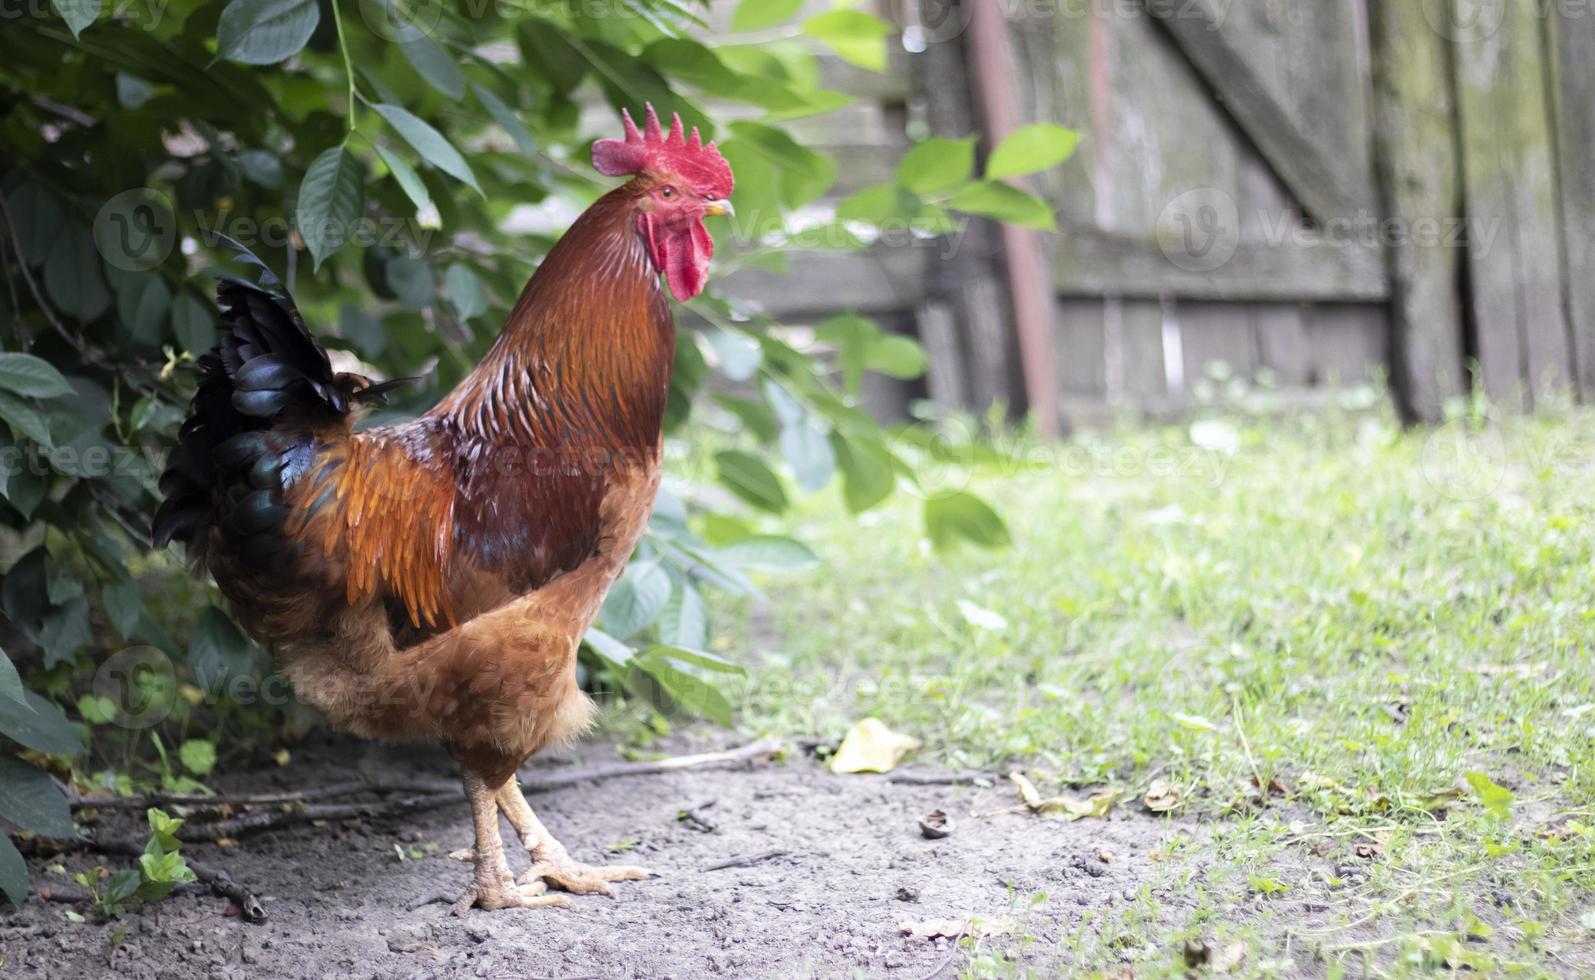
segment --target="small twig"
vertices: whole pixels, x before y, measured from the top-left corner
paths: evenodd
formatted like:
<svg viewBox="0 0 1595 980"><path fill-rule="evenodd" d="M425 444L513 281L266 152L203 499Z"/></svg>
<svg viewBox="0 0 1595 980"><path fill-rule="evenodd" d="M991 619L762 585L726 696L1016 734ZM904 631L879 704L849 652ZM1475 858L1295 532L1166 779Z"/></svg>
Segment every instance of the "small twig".
<svg viewBox="0 0 1595 980"><path fill-rule="evenodd" d="M158 792L126 797L75 796L70 799L72 809L143 809L153 806L186 806L210 808L263 806L304 803L366 793L374 794L417 793L435 796L460 793L455 784L438 781L415 780L398 782L349 781L306 790L257 794L225 795L182 794ZM626 762L548 771L534 770L520 777L522 792L546 792L579 784L629 776L658 774L711 765L753 760L778 754L784 746L779 739L767 739L731 750L640 762ZM342 807L351 816L372 815L371 803ZM341 819L336 813L314 812L308 819Z"/></svg>
<svg viewBox="0 0 1595 980"><path fill-rule="evenodd" d="M977 772L965 773L939 773L908 770L889 774L887 782L897 784L933 786L939 785L962 786L978 785L983 782L994 784L996 780L991 774Z"/></svg>
<svg viewBox="0 0 1595 980"><path fill-rule="evenodd" d="M703 871L707 872L749 866L786 854L787 850L779 848L730 858L704 867Z"/></svg>
<svg viewBox="0 0 1595 980"><path fill-rule="evenodd" d="M267 810L213 823L186 824L177 832L181 840L202 841L230 838L310 822L380 817L399 813L416 812L461 802L464 797L458 790L369 803L288 805L278 809Z"/></svg>
<svg viewBox="0 0 1595 980"><path fill-rule="evenodd" d="M629 776L658 774L718 764L750 761L779 754L784 747L782 740L773 738L759 741L732 750L675 757L645 762L624 762L546 773L537 770L521 777L521 786L524 792L544 792L588 782Z"/></svg>
<svg viewBox="0 0 1595 980"><path fill-rule="evenodd" d="M970 923L967 919L964 925L953 938L947 953L921 980L935 980L953 961L959 953L959 944L964 936L968 933Z"/></svg>

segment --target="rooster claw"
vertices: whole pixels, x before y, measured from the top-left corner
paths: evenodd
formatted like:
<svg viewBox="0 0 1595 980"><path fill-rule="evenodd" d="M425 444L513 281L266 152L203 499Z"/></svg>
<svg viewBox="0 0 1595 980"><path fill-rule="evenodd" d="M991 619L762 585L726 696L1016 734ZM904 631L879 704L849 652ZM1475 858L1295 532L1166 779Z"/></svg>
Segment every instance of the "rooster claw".
<svg viewBox="0 0 1595 980"><path fill-rule="evenodd" d="M454 916L462 916L473 907L479 907L487 911L494 911L512 908L540 908L551 907L568 908L571 904L570 899L563 895L545 895L546 887L506 885L499 887L484 888L479 884L474 884L454 905L451 911Z"/></svg>
<svg viewBox="0 0 1595 980"><path fill-rule="evenodd" d="M587 866L567 859L537 862L518 879L522 887L533 887L539 883L575 894L613 896L609 884L617 881L640 880L656 876L656 872L637 866Z"/></svg>
<svg viewBox="0 0 1595 980"><path fill-rule="evenodd" d="M475 860L475 850L472 846L451 851L447 856L451 860L460 861L466 863L473 863Z"/></svg>

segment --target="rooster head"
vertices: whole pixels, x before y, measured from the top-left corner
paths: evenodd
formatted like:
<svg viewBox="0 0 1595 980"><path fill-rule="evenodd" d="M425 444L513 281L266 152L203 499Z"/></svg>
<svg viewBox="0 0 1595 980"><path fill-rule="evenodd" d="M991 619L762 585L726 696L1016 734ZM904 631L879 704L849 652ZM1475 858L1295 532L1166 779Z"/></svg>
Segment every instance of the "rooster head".
<svg viewBox="0 0 1595 980"><path fill-rule="evenodd" d="M636 225L658 271L664 273L677 300L686 301L702 292L715 245L703 222L705 217L733 213L729 199L735 185L731 168L712 141L704 145L696 128L687 136L678 113L667 135L653 107L648 104L644 128L640 129L623 109L624 138L597 141L593 147L594 167L608 176L635 175Z"/></svg>

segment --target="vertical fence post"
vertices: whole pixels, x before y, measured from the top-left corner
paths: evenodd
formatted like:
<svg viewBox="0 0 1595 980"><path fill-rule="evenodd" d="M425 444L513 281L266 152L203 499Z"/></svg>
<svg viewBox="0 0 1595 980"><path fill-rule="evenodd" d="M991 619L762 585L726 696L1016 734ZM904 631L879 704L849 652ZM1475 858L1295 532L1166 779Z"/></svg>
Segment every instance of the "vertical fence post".
<svg viewBox="0 0 1595 980"><path fill-rule="evenodd" d="M1055 305L1037 231L1005 223L1002 230L1008 284L1028 404L1039 435L1048 440L1058 438L1061 424L1052 310ZM1020 125L1014 80L1017 70L1006 18L999 4L985 0L965 0L973 3L970 25L970 47L985 132L992 148Z"/></svg>
<svg viewBox="0 0 1595 980"><path fill-rule="evenodd" d="M932 250L928 275L931 299L919 313L919 327L931 361L929 382L934 398L945 407L981 411L998 400L1014 403L1015 356L1008 308L1004 299L996 223L989 220L965 216L964 235L958 253L945 257ZM976 127L962 31L927 31L927 48L915 58L917 87L925 95L928 120L933 134L954 138L966 136ZM967 13L955 0L906 0L921 3L922 21L931 25L961 24ZM965 4L990 0L962 0Z"/></svg>
<svg viewBox="0 0 1595 980"><path fill-rule="evenodd" d="M1595 11L1569 4L1555 4L1556 13L1547 20L1554 73L1555 126L1560 164L1561 214L1566 306L1573 349L1574 373L1584 402L1595 401Z"/></svg>
<svg viewBox="0 0 1595 980"><path fill-rule="evenodd" d="M1462 212L1448 42L1433 26L1418 2L1377 2L1370 5L1370 38L1373 64L1376 168L1384 217L1403 232L1387 243L1386 256L1391 278L1390 356L1399 409L1408 421L1437 422L1442 416L1445 399L1465 392L1463 321L1459 287L1462 250L1446 243L1445 236L1419 238L1410 231L1461 219Z"/></svg>

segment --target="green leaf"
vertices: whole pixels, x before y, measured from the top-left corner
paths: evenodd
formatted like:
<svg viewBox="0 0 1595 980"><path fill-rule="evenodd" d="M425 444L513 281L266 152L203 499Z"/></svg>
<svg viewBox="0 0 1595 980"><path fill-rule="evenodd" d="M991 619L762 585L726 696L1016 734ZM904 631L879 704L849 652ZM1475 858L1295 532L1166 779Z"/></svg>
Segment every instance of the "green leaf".
<svg viewBox="0 0 1595 980"><path fill-rule="evenodd" d="M25 707L27 703L24 694L24 688L17 671L9 656L0 649L0 700L7 700Z"/></svg>
<svg viewBox="0 0 1595 980"><path fill-rule="evenodd" d="M465 90L465 82L463 74L455 59L444 51L427 33L420 31L408 32L399 42L400 49L410 63L429 84L450 99L457 101L463 98Z"/></svg>
<svg viewBox="0 0 1595 980"><path fill-rule="evenodd" d="M24 704L0 699L0 733L29 748L49 755L74 756L85 750L81 739L61 708L32 691L24 691Z"/></svg>
<svg viewBox="0 0 1595 980"><path fill-rule="evenodd" d="M4 496L14 509L26 520L31 518L48 493L49 483L45 474L36 472L32 463L25 465L20 465L13 470L4 487ZM6 400L0 396L0 406Z"/></svg>
<svg viewBox="0 0 1595 980"><path fill-rule="evenodd" d="M381 145L376 145L376 153L388 167L392 175L418 212L431 204L430 194L421 179L413 168L396 153Z"/></svg>
<svg viewBox="0 0 1595 980"><path fill-rule="evenodd" d="M326 150L313 161L301 182L295 219L300 233L313 257L315 270L319 270L321 263L348 243L355 223L361 214L363 198L363 178L359 162L353 154L340 145Z"/></svg>
<svg viewBox="0 0 1595 980"><path fill-rule="evenodd" d="M340 310L339 332L342 337L351 342L366 360L380 356L387 348L387 335L381 320L363 309L353 305L345 305Z"/></svg>
<svg viewBox="0 0 1595 980"><path fill-rule="evenodd" d="M248 65L270 65L278 63L298 53L309 40L319 23L320 12L316 0L231 0L223 11L217 25L218 55L222 58Z"/></svg>
<svg viewBox="0 0 1595 980"><path fill-rule="evenodd" d="M829 440L829 428L817 417L805 412L802 418L783 427L778 442L783 455L792 469L798 485L806 492L813 493L825 487L835 475L836 461Z"/></svg>
<svg viewBox="0 0 1595 980"><path fill-rule="evenodd" d="M1078 132L1057 125L1041 123L1021 127L1008 136L993 152L987 163L986 176L987 180L1001 180L1047 170L1069 159L1073 154L1080 140Z"/></svg>
<svg viewBox="0 0 1595 980"><path fill-rule="evenodd" d="M455 263L449 267L445 277L444 293L461 318L467 320L484 312L488 306L480 282L473 271L467 266L461 263Z"/></svg>
<svg viewBox="0 0 1595 980"><path fill-rule="evenodd" d="M709 621L707 608L697 589L689 583L683 582L674 589L661 615L659 627L660 638L664 643L674 646L700 648L708 644Z"/></svg>
<svg viewBox="0 0 1595 980"><path fill-rule="evenodd" d="M898 168L897 183L902 187L917 194L932 194L949 191L968 182L974 172L976 137L963 139L928 139L916 145L905 155Z"/></svg>
<svg viewBox="0 0 1595 980"><path fill-rule="evenodd" d="M1049 205L1037 196L1002 183L987 181L970 185L957 193L947 202L950 208L993 218L1006 223L1046 230L1056 230L1055 217Z"/></svg>
<svg viewBox="0 0 1595 980"><path fill-rule="evenodd" d="M42 359L29 354L19 353L0 353L0 388L25 397L50 398L74 394L73 390L56 368Z"/></svg>
<svg viewBox="0 0 1595 980"><path fill-rule="evenodd" d="M1505 820L1510 819L1516 795L1508 789L1495 783L1487 774L1475 771L1468 771L1463 774L1480 803L1498 819Z"/></svg>
<svg viewBox="0 0 1595 980"><path fill-rule="evenodd" d="M793 572L811 569L821 564L821 559L807 546L792 538L774 535L760 535L743 539L718 550L718 554L721 559L732 566L744 569L774 572Z"/></svg>
<svg viewBox="0 0 1595 980"><path fill-rule="evenodd" d="M67 840L78 838L78 834L71 817L67 799L48 774L17 758L0 755L0 816L26 831L53 838Z"/></svg>
<svg viewBox="0 0 1595 980"><path fill-rule="evenodd" d="M13 905L20 908L28 895L28 879L26 865L22 857L5 833L0 833L0 892L4 892Z"/></svg>
<svg viewBox="0 0 1595 980"><path fill-rule="evenodd" d="M730 124L732 137L720 145L721 152L733 155L744 152L753 155L773 171L773 179L779 190L780 201L788 208L797 208L817 198L828 190L835 181L837 173L836 164L830 158L802 146L783 130L756 122L741 121ZM745 182L739 169L738 194L742 194Z"/></svg>
<svg viewBox="0 0 1595 980"><path fill-rule="evenodd" d="M732 29L739 32L757 31L776 26L789 20L799 12L803 5L803 0L741 0L733 14Z"/></svg>
<svg viewBox="0 0 1595 980"><path fill-rule="evenodd" d="M59 311L81 321L97 319L109 307L111 297L105 283L101 258L90 230L78 222L69 220L54 239L46 263L44 280L46 291Z"/></svg>
<svg viewBox="0 0 1595 980"><path fill-rule="evenodd" d="M893 32L890 24L875 15L855 10L835 10L812 18L805 22L802 29L805 34L829 45L840 58L865 69L880 72L887 68L887 48L885 39Z"/></svg>
<svg viewBox="0 0 1595 980"><path fill-rule="evenodd" d="M198 739L189 739L182 743L179 750L179 757L186 769L198 776L206 776L214 767L217 756L214 744L210 741Z"/></svg>
<svg viewBox="0 0 1595 980"><path fill-rule="evenodd" d="M649 677L653 678L676 703L679 708L728 728L732 723L733 713L729 702L721 691L701 678L680 669L666 652L656 649L638 657L635 662Z"/></svg>
<svg viewBox="0 0 1595 980"><path fill-rule="evenodd" d="M78 698L76 705L77 711L84 721L94 725L108 724L115 720L117 713L117 704L109 698L91 694L87 694Z"/></svg>
<svg viewBox="0 0 1595 980"><path fill-rule="evenodd" d="M171 816L161 809L149 808L145 813L152 833L151 844L161 852L175 851L181 846L176 834L185 821Z"/></svg>
<svg viewBox="0 0 1595 980"><path fill-rule="evenodd" d="M701 334L714 352L721 372L729 379L735 381L746 381L752 377L762 362L762 348L753 339L735 331L723 329L714 329Z"/></svg>
<svg viewBox="0 0 1595 980"><path fill-rule="evenodd" d="M672 585L669 575L656 561L634 562L611 590L603 603L602 620L604 630L613 636L623 639L628 638L654 622L663 611L670 598Z"/></svg>
<svg viewBox="0 0 1595 980"><path fill-rule="evenodd" d="M591 627L583 639L593 651L613 669L622 670L636 655L632 647L596 627Z"/></svg>
<svg viewBox="0 0 1595 980"><path fill-rule="evenodd" d="M40 413L21 400L7 393L0 392L0 419L8 423L16 435L25 437L45 446L52 445L46 420Z"/></svg>
<svg viewBox="0 0 1595 980"><path fill-rule="evenodd" d="M962 539L983 547L993 548L1007 545L1010 539L1005 524L993 509L983 501L969 493L960 491L926 498L924 509L924 517L927 536L937 549L946 549Z"/></svg>
<svg viewBox="0 0 1595 980"><path fill-rule="evenodd" d="M388 260L384 270L386 283L402 304L417 309L429 305L435 299L436 291L432 267L423 260L401 256Z"/></svg>
<svg viewBox="0 0 1595 980"><path fill-rule="evenodd" d="M79 37L82 31L96 21L102 12L102 0L51 0L52 6L67 24L75 40Z"/></svg>
<svg viewBox="0 0 1595 980"><path fill-rule="evenodd" d="M896 478L886 450L877 444L860 440L846 439L833 431L832 443L843 477L843 498L850 513L857 514L872 508L890 496L896 486Z"/></svg>
<svg viewBox="0 0 1595 980"><path fill-rule="evenodd" d="M238 156L239 167L245 178L268 190L278 190L284 185L284 169L282 163L276 155L264 150L255 149L242 151Z"/></svg>
<svg viewBox="0 0 1595 980"><path fill-rule="evenodd" d="M714 672L746 677L746 668L702 650L667 644L663 644L650 648L645 655L664 657L674 661Z"/></svg>
<svg viewBox="0 0 1595 980"><path fill-rule="evenodd" d="M232 679L250 676L253 668L253 648L225 613L213 606L206 609L200 618L187 650L187 661L196 683L201 689L213 695L222 693Z"/></svg>
<svg viewBox="0 0 1595 980"><path fill-rule="evenodd" d="M171 306L171 293L162 277L154 272L138 272L118 276L116 288L118 316L133 338L149 347L159 346L166 335L166 328Z"/></svg>
<svg viewBox="0 0 1595 980"><path fill-rule="evenodd" d="M76 597L46 613L38 641L44 652L44 663L47 668L69 661L93 639L89 619L89 608L86 598Z"/></svg>
<svg viewBox="0 0 1595 980"><path fill-rule="evenodd" d="M788 501L779 479L761 459L739 450L724 450L716 454L715 458L720 481L741 499L753 506L774 513L782 513L788 508Z"/></svg>
<svg viewBox="0 0 1595 980"><path fill-rule="evenodd" d="M924 375L929 365L928 357L919 342L909 336L898 334L882 334L871 343L865 353L865 367L900 380L914 380Z"/></svg>
<svg viewBox="0 0 1595 980"><path fill-rule="evenodd" d="M378 104L373 107L425 161L481 192L475 175L458 150L437 130L423 120L401 107L388 104Z"/></svg>
<svg viewBox="0 0 1595 980"><path fill-rule="evenodd" d="M101 588L101 602L112 625L124 640L131 639L146 606L137 580L130 578L124 581L110 583Z"/></svg>
<svg viewBox="0 0 1595 980"><path fill-rule="evenodd" d="M216 345L217 331L215 326L216 314L209 304L184 291L172 302L171 315L173 333L183 349L197 355L207 352Z"/></svg>
<svg viewBox="0 0 1595 980"><path fill-rule="evenodd" d="M493 92L480 85L473 85L472 88L478 100L487 111L496 124L511 137L522 154L529 157L536 153L536 144L525 125L512 109Z"/></svg>

